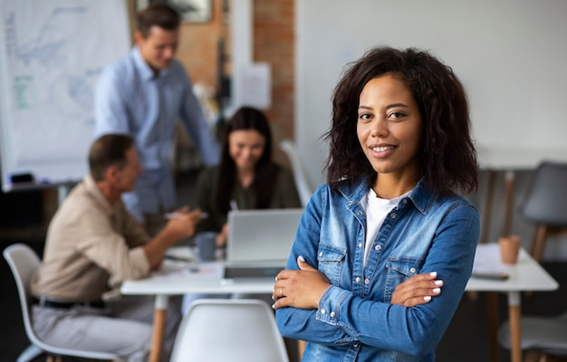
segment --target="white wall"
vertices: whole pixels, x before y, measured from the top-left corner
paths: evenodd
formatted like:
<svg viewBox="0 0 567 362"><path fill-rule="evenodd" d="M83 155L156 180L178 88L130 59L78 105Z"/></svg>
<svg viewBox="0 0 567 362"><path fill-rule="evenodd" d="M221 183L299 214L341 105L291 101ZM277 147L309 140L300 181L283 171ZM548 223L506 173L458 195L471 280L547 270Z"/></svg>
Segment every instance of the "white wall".
<svg viewBox="0 0 567 362"><path fill-rule="evenodd" d="M430 50L452 67L463 83L469 96L474 137L479 145L564 146L567 133L567 25L567 0L498 0L457 1L447 0L414 0L398 1L364 0L349 1L337 0L296 1L297 70L296 75L296 142L313 184L324 182L322 169L326 154L326 147L319 137L328 130L331 111L330 96L346 63L358 59L367 49L380 44L402 47L413 46Z"/></svg>
<svg viewBox="0 0 567 362"><path fill-rule="evenodd" d="M377 45L389 45L397 47L416 47L430 50L452 67L463 83L469 98L474 137L479 147L508 146L531 148L566 148L567 122L567 23L567 0L478 0L474 1L428 0L385 1L381 0L297 0L296 5L296 144L312 184L317 185L325 181L323 167L327 151L326 144L321 138L330 125L332 91L347 63L361 57L367 49ZM504 175L500 174L497 180L490 227L487 240L494 241L503 232L504 196ZM524 246L530 246L533 228L515 211L511 231L521 235ZM552 242L546 247L544 259L567 259L567 243ZM517 172L515 200L517 206L525 190L531 172ZM482 211L487 178L483 173L479 192L470 198Z"/></svg>

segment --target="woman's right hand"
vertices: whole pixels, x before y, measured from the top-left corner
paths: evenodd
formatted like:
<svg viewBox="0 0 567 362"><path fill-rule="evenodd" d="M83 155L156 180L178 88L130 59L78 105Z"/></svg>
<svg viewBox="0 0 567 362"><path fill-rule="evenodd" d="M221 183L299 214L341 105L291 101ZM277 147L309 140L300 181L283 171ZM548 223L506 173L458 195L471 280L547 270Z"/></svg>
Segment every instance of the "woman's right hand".
<svg viewBox="0 0 567 362"><path fill-rule="evenodd" d="M391 300L391 304L409 307L413 307L419 305L428 303L432 298L440 294L441 288L444 284L442 280L437 280L437 272L432 272L430 273L416 275L407 280L396 287Z"/></svg>
<svg viewBox="0 0 567 362"><path fill-rule="evenodd" d="M229 226L226 222L223 226L222 230L217 235L216 240L216 244L217 248L222 248L226 246L228 235L228 230Z"/></svg>

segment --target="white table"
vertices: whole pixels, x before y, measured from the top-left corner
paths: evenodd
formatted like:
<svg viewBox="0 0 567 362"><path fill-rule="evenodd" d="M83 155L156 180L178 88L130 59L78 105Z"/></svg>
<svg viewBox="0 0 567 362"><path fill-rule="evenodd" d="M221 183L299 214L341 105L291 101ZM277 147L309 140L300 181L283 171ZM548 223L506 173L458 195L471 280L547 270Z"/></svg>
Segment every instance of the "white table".
<svg viewBox="0 0 567 362"><path fill-rule="evenodd" d="M150 362L158 362L162 345L165 317L169 296L190 293L224 294L228 293L272 294L274 280L242 282L234 283L222 280L223 262L175 264L166 260L162 270L145 279L123 282L121 289L122 294L129 295L156 295L154 326ZM521 362L521 325L520 291L550 291L558 288L558 284L525 250L521 249L517 265L505 267L510 276L507 280L500 281L483 279L471 278L466 287L466 291L502 292L508 295L509 316L511 332L511 347L512 362ZM497 268L503 268L497 243L478 244L475 260L475 267L487 265Z"/></svg>
<svg viewBox="0 0 567 362"><path fill-rule="evenodd" d="M162 347L166 313L169 295L181 295L187 293L225 294L234 293L259 294L272 294L274 280L268 279L261 281L241 281L237 283L221 279L224 265L222 261L199 263L195 261L188 263L175 262L166 260L160 271L152 273L149 278L124 282L121 287L121 293L127 295L156 295L155 303L154 324L150 354L150 362L159 362ZM178 255L177 249L169 254Z"/></svg>
<svg viewBox="0 0 567 362"><path fill-rule="evenodd" d="M511 347L511 362L522 362L521 337L521 298L520 293L523 291L550 291L558 289L558 284L525 250L521 249L517 264L510 266L505 266L501 263L498 243L478 244L475 260L475 268L490 266L497 270L505 269L509 275L508 280L493 280L471 277L466 287L466 291L501 292L507 294L508 309L510 325Z"/></svg>

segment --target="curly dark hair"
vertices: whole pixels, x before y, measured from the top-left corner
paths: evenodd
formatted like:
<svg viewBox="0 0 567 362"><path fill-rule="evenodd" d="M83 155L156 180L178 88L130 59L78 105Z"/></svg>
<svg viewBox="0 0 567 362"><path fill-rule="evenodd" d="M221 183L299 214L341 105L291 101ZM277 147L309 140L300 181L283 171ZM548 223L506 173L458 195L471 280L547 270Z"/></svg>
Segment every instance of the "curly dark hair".
<svg viewBox="0 0 567 362"><path fill-rule="evenodd" d="M348 65L341 79L335 88L332 100L333 109L331 127L324 137L329 143L329 155L326 163L327 180L332 190L336 190L340 179L347 179L353 183L357 178L366 177L370 180L375 180L377 174L366 157L359 143L357 129L359 98L363 88L371 79L387 74L393 74L404 82L410 90L418 106L423 124L423 130L419 155L420 160L421 174L429 191L440 196L460 192L467 194L477 191L479 169L474 145L470 133L470 122L467 99L462 85L450 67L446 65L426 51L413 48L402 50L389 47L378 47L367 51L363 57Z"/></svg>
<svg viewBox="0 0 567 362"><path fill-rule="evenodd" d="M255 165L255 176L253 182L257 191L255 208L260 209L265 209L269 207L275 186L278 170L272 161L272 139L270 127L266 116L260 111L251 107L241 107L231 118L224 127L221 143L222 147L215 201L218 209L224 213L228 213L230 209L230 197L235 186L236 174L236 165L229 152L229 137L232 132L239 130L254 130L261 134L265 139L265 145L263 154Z"/></svg>

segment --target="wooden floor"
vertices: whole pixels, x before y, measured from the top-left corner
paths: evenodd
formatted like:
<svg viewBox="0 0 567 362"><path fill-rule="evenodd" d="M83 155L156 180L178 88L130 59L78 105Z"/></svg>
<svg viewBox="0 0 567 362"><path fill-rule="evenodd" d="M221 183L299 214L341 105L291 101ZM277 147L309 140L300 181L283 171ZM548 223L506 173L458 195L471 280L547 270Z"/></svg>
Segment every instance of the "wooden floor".
<svg viewBox="0 0 567 362"><path fill-rule="evenodd" d="M449 327L437 349L437 362L469 362L490 361L490 356L486 310L487 305L485 293L479 293L476 298L464 296ZM3 257L0 264L0 361L15 361L20 353L28 344L23 325L15 284L10 271ZM552 263L543 262L543 266L560 284L559 291L535 293L528 297L522 296L522 314L543 315L551 316L564 312L567 308L567 263L556 262ZM24 233L13 236L0 237L0 250L15 242L23 242L29 244L41 255L43 250L43 237L37 237L37 233ZM187 175L179 180L181 187L180 195L190 207L192 203L191 190L194 184L194 175ZM504 320L507 315L505 295L497 295L500 321ZM499 361L509 361L509 351L498 347L500 357ZM66 362L78 360L65 359ZM554 362L563 361L554 358ZM45 361L45 356L38 360ZM4 235L0 229L0 236Z"/></svg>

